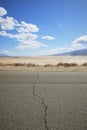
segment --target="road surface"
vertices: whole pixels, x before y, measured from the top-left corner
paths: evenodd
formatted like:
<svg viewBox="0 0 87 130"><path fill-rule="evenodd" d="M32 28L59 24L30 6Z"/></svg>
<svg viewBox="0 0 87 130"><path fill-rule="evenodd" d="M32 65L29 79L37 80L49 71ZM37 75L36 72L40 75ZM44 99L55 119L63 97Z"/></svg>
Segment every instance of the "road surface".
<svg viewBox="0 0 87 130"><path fill-rule="evenodd" d="M16 71L0 71L0 130L87 130L87 73L85 72L56 72L52 72L35 73Z"/></svg>

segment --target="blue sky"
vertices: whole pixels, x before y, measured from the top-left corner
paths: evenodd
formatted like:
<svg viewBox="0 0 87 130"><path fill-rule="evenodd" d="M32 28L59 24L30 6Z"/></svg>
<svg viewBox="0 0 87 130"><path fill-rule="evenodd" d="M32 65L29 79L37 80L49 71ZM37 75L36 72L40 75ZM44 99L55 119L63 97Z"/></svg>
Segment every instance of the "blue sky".
<svg viewBox="0 0 87 130"><path fill-rule="evenodd" d="M0 53L3 53L14 56L27 56L48 55L58 53L86 48L87 48L87 0L3 0L1 1L0 2Z"/></svg>

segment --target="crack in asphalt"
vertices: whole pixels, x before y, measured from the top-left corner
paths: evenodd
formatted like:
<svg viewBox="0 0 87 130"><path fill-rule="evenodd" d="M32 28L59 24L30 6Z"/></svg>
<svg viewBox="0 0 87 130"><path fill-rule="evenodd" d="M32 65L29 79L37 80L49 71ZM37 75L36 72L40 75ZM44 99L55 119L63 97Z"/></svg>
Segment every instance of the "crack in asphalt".
<svg viewBox="0 0 87 130"><path fill-rule="evenodd" d="M44 98L39 95L36 94L35 86L39 78L39 73L37 73L37 77L35 81L34 83L33 81L33 98L37 99L35 100L37 101L42 104L42 105L44 109L44 117L43 118L45 126L45 130L49 130L47 120L47 111L48 107L45 102Z"/></svg>

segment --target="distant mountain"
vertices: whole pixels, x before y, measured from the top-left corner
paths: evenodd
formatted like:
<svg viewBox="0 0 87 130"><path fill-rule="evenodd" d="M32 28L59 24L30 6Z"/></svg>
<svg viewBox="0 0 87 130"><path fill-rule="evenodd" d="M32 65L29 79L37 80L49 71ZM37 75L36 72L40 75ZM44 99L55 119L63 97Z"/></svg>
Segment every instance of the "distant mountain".
<svg viewBox="0 0 87 130"><path fill-rule="evenodd" d="M74 56L86 56L87 54L87 49L79 49L81 50L70 51L72 52L67 52L56 54L52 55L55 56L68 56L66 55Z"/></svg>
<svg viewBox="0 0 87 130"><path fill-rule="evenodd" d="M8 55L1 53L0 52L0 57L8 57Z"/></svg>

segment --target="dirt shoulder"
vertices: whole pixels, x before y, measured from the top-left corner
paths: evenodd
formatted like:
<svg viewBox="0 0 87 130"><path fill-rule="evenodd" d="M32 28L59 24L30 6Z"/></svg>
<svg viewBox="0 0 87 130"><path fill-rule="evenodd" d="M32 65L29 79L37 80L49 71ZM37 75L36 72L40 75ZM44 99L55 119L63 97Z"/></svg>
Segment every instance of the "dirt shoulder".
<svg viewBox="0 0 87 130"><path fill-rule="evenodd" d="M27 66L22 67L18 67L8 66L3 66L5 67L0 67L0 71L21 71L34 72L87 72L87 67L25 67Z"/></svg>

